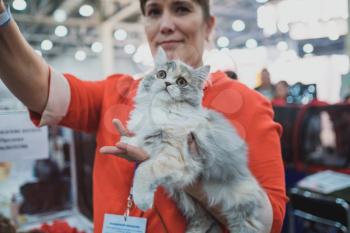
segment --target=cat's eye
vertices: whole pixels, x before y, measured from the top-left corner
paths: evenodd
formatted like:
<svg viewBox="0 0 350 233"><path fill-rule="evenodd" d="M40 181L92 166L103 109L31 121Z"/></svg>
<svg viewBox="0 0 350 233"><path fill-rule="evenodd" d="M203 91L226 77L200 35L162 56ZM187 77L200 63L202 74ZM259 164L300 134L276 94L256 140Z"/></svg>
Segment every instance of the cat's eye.
<svg viewBox="0 0 350 233"><path fill-rule="evenodd" d="M181 77L176 80L176 84L182 87L187 85L188 83L185 78Z"/></svg>
<svg viewBox="0 0 350 233"><path fill-rule="evenodd" d="M157 72L156 77L160 79L165 79L167 75L166 72L167 71L161 70Z"/></svg>

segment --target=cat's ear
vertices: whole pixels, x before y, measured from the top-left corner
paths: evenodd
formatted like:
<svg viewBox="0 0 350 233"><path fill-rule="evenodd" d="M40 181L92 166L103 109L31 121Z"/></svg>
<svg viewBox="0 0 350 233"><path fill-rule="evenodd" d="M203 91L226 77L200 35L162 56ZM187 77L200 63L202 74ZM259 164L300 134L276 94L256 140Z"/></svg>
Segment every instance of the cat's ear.
<svg viewBox="0 0 350 233"><path fill-rule="evenodd" d="M156 66L161 65L167 62L168 61L166 53L162 47L160 46L159 45L155 58L155 64Z"/></svg>
<svg viewBox="0 0 350 233"><path fill-rule="evenodd" d="M207 80L208 77L210 72L210 66L208 65L204 65L206 66L202 66L192 71L192 76L196 77L203 81Z"/></svg>

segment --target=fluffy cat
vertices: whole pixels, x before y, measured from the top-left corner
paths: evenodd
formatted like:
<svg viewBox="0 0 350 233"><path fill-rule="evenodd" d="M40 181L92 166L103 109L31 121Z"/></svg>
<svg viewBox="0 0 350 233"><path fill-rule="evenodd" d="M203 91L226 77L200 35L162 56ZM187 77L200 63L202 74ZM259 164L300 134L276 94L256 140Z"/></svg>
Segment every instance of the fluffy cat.
<svg viewBox="0 0 350 233"><path fill-rule="evenodd" d="M202 232L220 232L215 221L196 201L182 189L200 179L211 206L218 206L227 220L229 232L238 233L261 233L263 227L257 216L257 211L261 206L263 195L263 191L247 167L247 150L246 145L229 122L219 113L202 107L203 87L209 73L209 67L205 66L194 69L177 60L168 61L164 50L158 49L155 69L141 81L135 101L135 107L128 122L128 129L135 133L135 137L122 137L121 141L140 147L146 151L150 158L139 165L135 173L133 187L133 195L135 204L142 210L147 210L153 206L154 192L159 185L165 187L170 195L175 201L187 220L186 233ZM188 137L191 133L194 137L199 154L191 154L188 145Z"/></svg>

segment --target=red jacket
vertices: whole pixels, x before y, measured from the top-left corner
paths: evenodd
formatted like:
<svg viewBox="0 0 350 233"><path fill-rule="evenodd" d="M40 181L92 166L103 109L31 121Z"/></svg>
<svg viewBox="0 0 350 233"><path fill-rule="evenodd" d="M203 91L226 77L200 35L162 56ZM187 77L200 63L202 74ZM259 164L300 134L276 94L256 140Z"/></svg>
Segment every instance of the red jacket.
<svg viewBox="0 0 350 233"><path fill-rule="evenodd" d="M133 107L134 99L139 82L130 76L119 74L113 75L102 81L82 81L69 74L64 74L70 85L71 94L68 112L58 124L78 130L90 132L97 132L97 147L93 175L94 221L95 233L102 232L104 214L123 214L125 210L129 191L133 176L134 168L132 163L115 156L103 155L98 152L99 148L106 145L113 145L119 140L119 136L112 122L112 118L118 118L125 124ZM222 112L246 141L249 147L249 167L261 185L267 193L273 209L273 224L271 232L276 233L280 232L285 212L285 205L287 200L285 192L284 171L280 146L281 127L273 121L273 112L269 101L239 82L229 79L222 71L211 74L211 81L204 92L203 106ZM156 233L168 232L173 233L184 233L186 221L174 203L167 195L162 188L158 188L155 197L155 208L144 213L135 207L131 211L131 216L141 216L147 218L147 232ZM32 119L37 125L41 117L32 113Z"/></svg>

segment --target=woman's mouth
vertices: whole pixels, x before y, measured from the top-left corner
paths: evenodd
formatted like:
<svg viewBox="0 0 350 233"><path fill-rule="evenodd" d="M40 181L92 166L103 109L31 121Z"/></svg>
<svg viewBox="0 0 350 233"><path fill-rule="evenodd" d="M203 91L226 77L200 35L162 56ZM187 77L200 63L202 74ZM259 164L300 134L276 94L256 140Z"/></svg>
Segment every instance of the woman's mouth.
<svg viewBox="0 0 350 233"><path fill-rule="evenodd" d="M177 40L169 40L167 41L163 41L159 43L159 47L160 46L165 50L170 50L174 49L180 45L180 43L181 45L183 41Z"/></svg>

